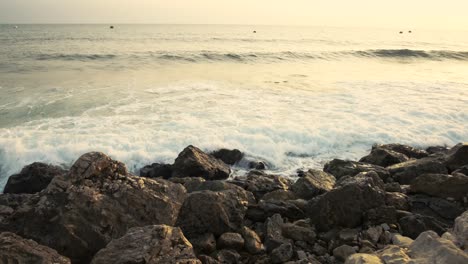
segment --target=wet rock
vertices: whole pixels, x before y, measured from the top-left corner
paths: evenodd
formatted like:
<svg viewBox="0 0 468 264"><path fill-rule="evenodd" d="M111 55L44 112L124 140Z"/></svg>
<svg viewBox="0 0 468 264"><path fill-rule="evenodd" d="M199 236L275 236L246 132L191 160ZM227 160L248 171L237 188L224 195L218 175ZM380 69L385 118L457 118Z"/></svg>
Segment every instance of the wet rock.
<svg viewBox="0 0 468 264"><path fill-rule="evenodd" d="M360 253L358 254L354 254L350 256L346 259L345 264L384 264L380 259L380 258L374 255L368 254L364 254Z"/></svg>
<svg viewBox="0 0 468 264"><path fill-rule="evenodd" d="M233 165L237 163L242 159L244 155L240 150L236 149L231 150L227 149L219 149L219 150L212 152L211 155L218 159L222 160L225 163L229 165Z"/></svg>
<svg viewBox="0 0 468 264"><path fill-rule="evenodd" d="M63 175L67 172L60 167L37 162L36 162L22 168L20 173L13 175L9 177L4 189L3 193L35 193L39 192L47 187L53 178L57 176Z"/></svg>
<svg viewBox="0 0 468 264"><path fill-rule="evenodd" d="M410 209L409 200L408 196L402 193L392 192L387 192L385 195L385 200L387 205L392 206L396 209L398 210L402 210L407 211Z"/></svg>
<svg viewBox="0 0 468 264"><path fill-rule="evenodd" d="M250 161L248 164L248 168L251 169L259 170L263 170L267 169L267 166L265 162L261 161Z"/></svg>
<svg viewBox="0 0 468 264"><path fill-rule="evenodd" d="M300 198L308 200L316 196L329 191L332 190L335 184L335 180L334 176L322 171L316 170L311 169L303 174L303 177L299 178L291 187L292 191Z"/></svg>
<svg viewBox="0 0 468 264"><path fill-rule="evenodd" d="M414 179L423 174L447 174L448 172L446 168L442 159L438 157L427 157L420 159L416 160L412 160L387 167L388 170L394 179L401 184L411 184Z"/></svg>
<svg viewBox="0 0 468 264"><path fill-rule="evenodd" d="M216 180L227 179L230 174L230 169L228 165L212 156L205 153L199 149L193 146L189 146L183 150L176 159L172 167L173 172L171 177L201 177L207 180Z"/></svg>
<svg viewBox="0 0 468 264"><path fill-rule="evenodd" d="M405 248L409 248L412 243L413 243L413 239L412 239L408 237L403 236L399 234L394 234L392 237L392 244L396 245L397 246Z"/></svg>
<svg viewBox="0 0 468 264"><path fill-rule="evenodd" d="M404 162L409 160L409 158L405 155L401 153L388 149L384 148L380 148L376 147L378 148L373 148L370 154L364 157L359 160L361 162L367 163L380 166L385 167L399 163Z"/></svg>
<svg viewBox="0 0 468 264"><path fill-rule="evenodd" d="M416 193L421 193L426 194L431 196L435 196L443 198L453 198L461 201L464 197L468 196L468 176L461 174L450 175L442 174L424 174L417 177L411 184L410 191Z"/></svg>
<svg viewBox="0 0 468 264"><path fill-rule="evenodd" d="M263 172L257 171L250 171L246 178L241 180L241 186L245 188L248 191L252 192L255 196L258 201L267 193L277 190L288 190L292 184L290 179L276 175L270 175Z"/></svg>
<svg viewBox="0 0 468 264"><path fill-rule="evenodd" d="M224 233L219 237L217 245L218 245L218 248L223 249L233 249L238 251L242 249L244 246L244 240L240 233Z"/></svg>
<svg viewBox="0 0 468 264"><path fill-rule="evenodd" d="M195 264L202 263L196 257L191 244L184 236L180 228L163 225L155 225L151 226L131 228L123 237L113 240L103 249L98 252L94 257L91 264L103 264L107 263L111 264L152 263L180 263Z"/></svg>
<svg viewBox="0 0 468 264"><path fill-rule="evenodd" d="M214 235L211 233L206 233L190 240L191 243L197 253L204 253L209 254L215 251L217 247L216 239Z"/></svg>
<svg viewBox="0 0 468 264"><path fill-rule="evenodd" d="M0 263L23 263L27 264L40 263L46 264L48 263L65 264L69 264L71 263L69 259L65 257L60 255L54 250L45 246L39 244L32 240L25 239L17 235L7 232L3 232L5 233L0 233Z"/></svg>
<svg viewBox="0 0 468 264"><path fill-rule="evenodd" d="M247 227L244 226L241 231L241 233L244 239L245 243L245 248L249 253L254 254L258 254L264 251L264 247L260 238L255 231L252 230Z"/></svg>
<svg viewBox="0 0 468 264"><path fill-rule="evenodd" d="M408 157L411 158L416 159L420 159L428 156L428 153L424 150L415 148L407 145L399 144L385 144L383 145L379 144L375 144L372 149L382 148L403 154Z"/></svg>
<svg viewBox="0 0 468 264"><path fill-rule="evenodd" d="M333 256L338 260L344 262L350 256L356 253L357 253L355 248L348 245L343 245L338 247L333 250Z"/></svg>
<svg viewBox="0 0 468 264"><path fill-rule="evenodd" d="M454 171L464 166L464 165L468 165L468 143L459 143L448 151L445 158L445 164L450 171Z"/></svg>
<svg viewBox="0 0 468 264"><path fill-rule="evenodd" d="M376 172L384 182L389 176L389 172L384 168L380 166L359 162L342 160L339 159L335 159L325 164L324 168L324 172L334 175L336 179L340 179L344 176L354 176L362 172L368 172L372 171Z"/></svg>
<svg viewBox="0 0 468 264"><path fill-rule="evenodd" d="M165 179L169 179L172 175L172 165L168 164L164 164L154 163L152 165L148 165L140 169L140 175L141 177L154 178L160 177Z"/></svg>
<svg viewBox="0 0 468 264"><path fill-rule="evenodd" d="M293 257L293 253L294 254L292 245L289 243L285 243L287 244L283 244L276 248L272 250L271 254L271 258L274 264L275 263L284 263L291 259Z"/></svg>
<svg viewBox="0 0 468 264"><path fill-rule="evenodd" d="M399 222L403 235L411 238L415 239L423 232L428 230L432 230L436 232L441 235L447 230L444 224L438 221L433 217L415 214L416 215L407 216L400 219L399 218Z"/></svg>
<svg viewBox="0 0 468 264"><path fill-rule="evenodd" d="M93 152L82 155L75 163L66 176L56 176L44 191L32 196L17 207L13 213L4 217L0 223L0 230L6 230L34 240L56 250L61 254L70 258L73 263L89 263L91 257L99 250L106 246L111 240L122 236L132 227L160 224L173 225L186 194L184 187L164 180L142 178L129 174L123 164L111 159L103 153Z"/></svg>
<svg viewBox="0 0 468 264"><path fill-rule="evenodd" d="M440 263L461 264L468 263L468 254L464 252L453 244L451 241L444 239L440 238L435 232L431 231L426 231L418 236L417 239L413 242L409 248L409 252L408 254L411 258L416 259L422 263Z"/></svg>

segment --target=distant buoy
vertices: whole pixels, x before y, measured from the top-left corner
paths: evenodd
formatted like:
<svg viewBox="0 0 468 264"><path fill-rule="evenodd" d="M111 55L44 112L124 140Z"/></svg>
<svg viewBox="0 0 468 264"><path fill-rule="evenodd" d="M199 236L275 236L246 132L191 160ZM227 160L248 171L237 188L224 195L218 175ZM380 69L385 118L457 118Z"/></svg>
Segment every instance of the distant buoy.
<svg viewBox="0 0 468 264"><path fill-rule="evenodd" d="M114 29L114 26L110 26L110 29Z"/></svg>
<svg viewBox="0 0 468 264"><path fill-rule="evenodd" d="M257 33L254 29L253 33Z"/></svg>
<svg viewBox="0 0 468 264"><path fill-rule="evenodd" d="M408 33L412 33L411 29L410 31L409 29Z"/></svg>
<svg viewBox="0 0 468 264"><path fill-rule="evenodd" d="M403 31L398 32L401 34L403 34Z"/></svg>

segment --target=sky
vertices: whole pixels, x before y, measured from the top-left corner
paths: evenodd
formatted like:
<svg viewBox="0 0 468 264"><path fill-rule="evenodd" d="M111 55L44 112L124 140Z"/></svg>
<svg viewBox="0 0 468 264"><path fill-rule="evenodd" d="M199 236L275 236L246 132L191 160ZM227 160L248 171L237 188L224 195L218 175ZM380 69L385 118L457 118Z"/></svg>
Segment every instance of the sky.
<svg viewBox="0 0 468 264"><path fill-rule="evenodd" d="M296 25L371 27L404 28L429 28L463 30L468 30L468 0L394 0L390 1L376 0L0 0L0 23L139 23L188 24L239 24Z"/></svg>

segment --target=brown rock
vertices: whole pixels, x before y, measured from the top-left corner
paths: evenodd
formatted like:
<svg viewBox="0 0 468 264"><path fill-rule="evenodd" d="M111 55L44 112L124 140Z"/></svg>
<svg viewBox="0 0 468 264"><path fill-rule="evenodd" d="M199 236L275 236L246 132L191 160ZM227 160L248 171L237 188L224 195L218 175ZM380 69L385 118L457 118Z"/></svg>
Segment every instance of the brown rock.
<svg viewBox="0 0 468 264"><path fill-rule="evenodd" d="M442 174L423 174L415 179L411 184L410 191L416 193L421 193L426 194L431 196L435 196L443 198L453 198L461 201L463 197L468 196L468 176L461 174L450 175Z"/></svg>
<svg viewBox="0 0 468 264"><path fill-rule="evenodd" d="M67 172L60 167L37 162L29 165L23 168L20 173L10 176L4 189L4 193L35 193L39 192L47 187L51 180L56 176L64 175Z"/></svg>
<svg viewBox="0 0 468 264"><path fill-rule="evenodd" d="M325 172L312 169L304 173L303 177L299 178L296 182L291 188L294 193L300 198L308 200L316 196L329 191L332 190L335 184L335 177Z"/></svg>
<svg viewBox="0 0 468 264"><path fill-rule="evenodd" d="M448 151L445 158L445 164L449 169L450 171L454 171L464 166L464 165L468 165L468 143L459 143Z"/></svg>

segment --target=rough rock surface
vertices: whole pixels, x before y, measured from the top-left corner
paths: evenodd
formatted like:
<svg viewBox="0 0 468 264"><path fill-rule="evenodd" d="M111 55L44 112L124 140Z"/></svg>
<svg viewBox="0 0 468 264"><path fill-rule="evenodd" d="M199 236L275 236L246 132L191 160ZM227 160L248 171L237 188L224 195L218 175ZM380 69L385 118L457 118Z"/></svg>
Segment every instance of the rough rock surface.
<svg viewBox="0 0 468 264"><path fill-rule="evenodd" d="M223 234L218 238L218 242L217 244L218 248L223 249L228 249L241 250L244 246L245 241L241 235L242 234L229 232Z"/></svg>
<svg viewBox="0 0 468 264"><path fill-rule="evenodd" d="M438 221L432 217L423 215L415 214L416 215L411 215L403 217L404 218L399 219L399 222L403 235L411 238L415 239L423 232L429 230L433 230L441 235L446 231L444 224Z"/></svg>
<svg viewBox="0 0 468 264"><path fill-rule="evenodd" d="M244 155L240 150L236 149L231 150L227 149L219 149L219 150L212 152L211 155L218 159L222 160L225 163L229 165L233 165L237 163L242 159Z"/></svg>
<svg viewBox="0 0 468 264"><path fill-rule="evenodd" d="M178 212L186 195L185 189L181 185L162 180L153 180L130 175L123 164L111 159L103 153L92 152L83 155L74 164L67 175L55 177L45 190L37 194L32 195L8 214L2 216L0 223L0 230L14 232L26 238L31 238L40 243L56 250L61 254L68 257L75 263L87 263L94 254L113 239L123 236L130 227L143 226L155 224L164 224L173 225L177 218ZM8 205L15 203L8 201Z"/></svg>
<svg viewBox="0 0 468 264"><path fill-rule="evenodd" d="M459 143L448 151L445 158L445 164L450 171L454 171L460 168L465 165L468 165L468 143Z"/></svg>
<svg viewBox="0 0 468 264"><path fill-rule="evenodd" d="M441 263L460 264L464 264L468 263L468 254L464 252L453 244L451 241L441 238L433 231L427 231L420 234L417 239L413 242L409 248L408 256L419 261L422 263Z"/></svg>
<svg viewBox="0 0 468 264"><path fill-rule="evenodd" d="M9 177L4 189L3 193L36 193L46 188L53 178L57 176L63 175L67 172L60 167L37 162L35 162L23 168L20 173L13 175Z"/></svg>
<svg viewBox="0 0 468 264"><path fill-rule="evenodd" d="M433 196L445 198L453 198L461 201L464 197L468 196L468 176L461 174L450 175L442 174L423 174L415 179L411 184L410 190L415 193L421 193Z"/></svg>
<svg viewBox="0 0 468 264"><path fill-rule="evenodd" d="M267 193L277 190L288 190L292 184L290 180L284 177L276 175L272 175L259 171L251 171L245 179L238 178L233 182L238 184L255 195L256 199L259 200Z"/></svg>
<svg viewBox="0 0 468 264"><path fill-rule="evenodd" d="M245 243L245 248L249 253L253 254L257 254L264 251L264 247L261 239L256 232L247 227L244 226L241 231L241 233L244 239Z"/></svg>
<svg viewBox="0 0 468 264"><path fill-rule="evenodd" d="M448 173L447 169L444 164L443 160L439 157L434 157L430 156L432 157L428 157L416 160L412 160L387 167L387 168L394 179L401 184L411 184L414 179L423 174L446 174Z"/></svg>
<svg viewBox="0 0 468 264"><path fill-rule="evenodd" d="M335 177L325 172L311 169L303 174L303 177L300 178L292 185L291 190L300 198L308 200L316 196L326 192L332 190L336 182Z"/></svg>
<svg viewBox="0 0 468 264"><path fill-rule="evenodd" d="M346 264L384 264L380 259L380 258L374 255L358 253L359 254L354 254L348 257L345 263Z"/></svg>
<svg viewBox="0 0 468 264"><path fill-rule="evenodd" d="M326 163L323 170L326 172L331 174L337 178L335 179L339 179L345 176L354 176L362 172L366 172L375 171L381 178L384 182L389 176L389 172L384 168L380 166L359 162L335 159L327 163Z"/></svg>
<svg viewBox="0 0 468 264"><path fill-rule="evenodd" d="M197 259L190 243L184 236L180 228L163 225L155 225L151 226L131 228L123 237L111 241L105 248L100 250L94 257L91 264L137 264L144 263L148 264L169 263L201 264L201 261Z"/></svg>
<svg viewBox="0 0 468 264"><path fill-rule="evenodd" d="M420 159L428 156L429 154L424 150L401 144L397 144L393 143L395 144L382 144L384 145L377 144L372 147L373 150L379 148L381 148L389 150L403 154L408 157L411 158L416 159Z"/></svg>
<svg viewBox="0 0 468 264"><path fill-rule="evenodd" d="M65 257L60 255L54 250L45 246L39 244L32 240L25 239L17 235L8 232L0 233L0 263L5 264L13 263L36 264L47 264L51 263L62 264L67 264L71 263L69 259Z"/></svg>
<svg viewBox="0 0 468 264"><path fill-rule="evenodd" d="M454 227L453 229L453 233L455 236L459 245L468 253L468 211L465 211L462 215L456 218Z"/></svg>
<svg viewBox="0 0 468 264"><path fill-rule="evenodd" d="M370 154L364 157L359 160L361 162L367 163L380 166L385 167L399 163L404 162L409 160L409 158L405 155L401 153L389 149L378 147L377 148L373 148Z"/></svg>
<svg viewBox="0 0 468 264"><path fill-rule="evenodd" d="M140 175L141 177L154 178L161 177L165 179L169 179L172 175L172 165L168 164L164 164L154 163L151 165L146 166L141 169L140 170Z"/></svg>
<svg viewBox="0 0 468 264"><path fill-rule="evenodd" d="M205 153L199 149L193 146L189 146L183 150L176 159L172 167L173 172L172 173L172 177L201 177L208 180L214 180L227 179L230 174L230 170L229 166L220 160L210 155Z"/></svg>

